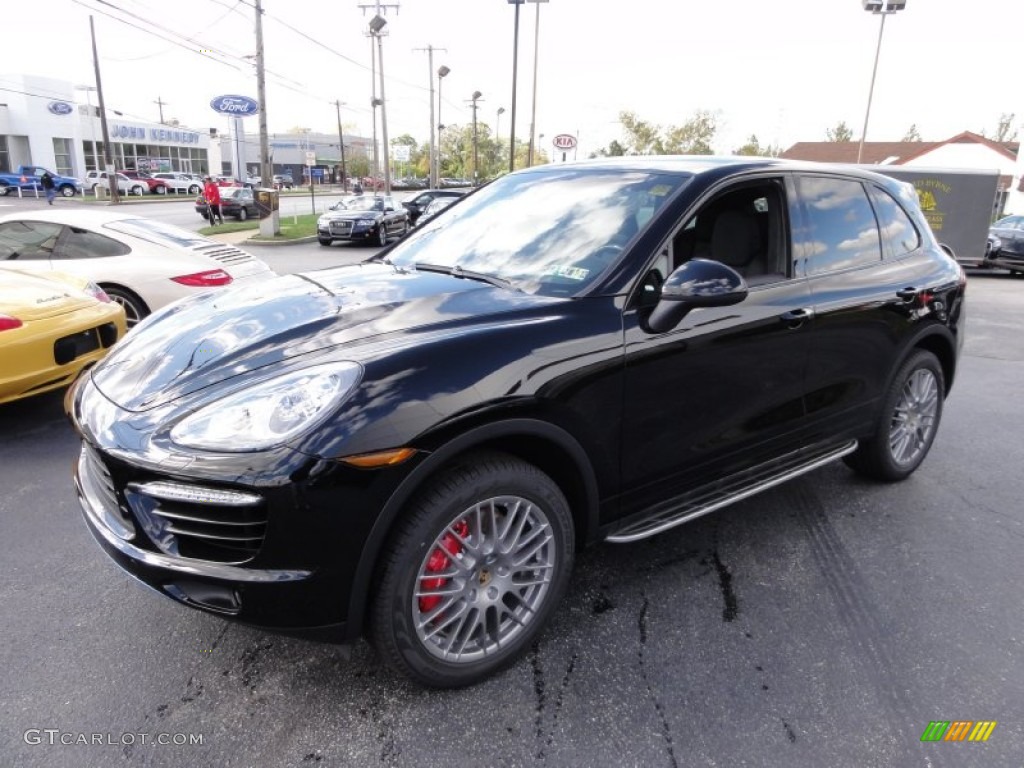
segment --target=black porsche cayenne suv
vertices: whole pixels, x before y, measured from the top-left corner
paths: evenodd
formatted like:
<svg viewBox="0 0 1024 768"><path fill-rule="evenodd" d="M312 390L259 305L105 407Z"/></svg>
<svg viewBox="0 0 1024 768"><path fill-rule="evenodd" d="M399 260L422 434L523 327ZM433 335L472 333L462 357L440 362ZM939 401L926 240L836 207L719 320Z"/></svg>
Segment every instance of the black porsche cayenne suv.
<svg viewBox="0 0 1024 768"><path fill-rule="evenodd" d="M930 450L957 366L964 325L965 274L937 245L909 186L862 170L761 159L663 157L546 165L503 176L362 265L278 277L262 285L205 294L154 313L76 384L68 399L68 411L83 440L75 479L88 527L104 550L127 572L183 604L256 625L352 640L367 634L385 660L426 686L458 686L475 682L516 658L538 633L566 590L576 549L598 541L627 542L653 535L839 458L867 476L890 482L912 474Z"/></svg>

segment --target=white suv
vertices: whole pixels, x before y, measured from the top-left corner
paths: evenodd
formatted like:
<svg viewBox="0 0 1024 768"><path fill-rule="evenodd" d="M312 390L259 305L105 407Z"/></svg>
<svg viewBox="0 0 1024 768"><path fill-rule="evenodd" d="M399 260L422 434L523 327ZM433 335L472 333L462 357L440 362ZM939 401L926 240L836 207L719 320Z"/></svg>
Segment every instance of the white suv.
<svg viewBox="0 0 1024 768"><path fill-rule="evenodd" d="M162 172L151 174L154 178L162 180L168 185L171 191L177 193L200 194L202 187L201 183L191 178L188 174L177 172Z"/></svg>

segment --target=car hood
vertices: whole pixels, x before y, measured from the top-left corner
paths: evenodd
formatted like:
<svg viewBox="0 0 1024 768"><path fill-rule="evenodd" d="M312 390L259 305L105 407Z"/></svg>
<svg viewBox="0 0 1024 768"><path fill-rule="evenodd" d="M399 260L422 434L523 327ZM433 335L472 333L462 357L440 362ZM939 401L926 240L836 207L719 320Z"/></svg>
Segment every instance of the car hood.
<svg viewBox="0 0 1024 768"><path fill-rule="evenodd" d="M445 274L401 270L391 265L372 263L262 280L255 284L212 291L171 305L139 324L93 372L93 381L104 396L128 411L145 411L227 380L267 368L268 373L301 356L313 357L325 350L342 345L350 347L344 359L361 360L360 348L377 338L429 328L447 331L463 326L486 322L497 315L556 301Z"/></svg>
<svg viewBox="0 0 1024 768"><path fill-rule="evenodd" d="M380 217L385 212L376 210L329 210L322 215L322 217L331 220L353 220L375 218Z"/></svg>

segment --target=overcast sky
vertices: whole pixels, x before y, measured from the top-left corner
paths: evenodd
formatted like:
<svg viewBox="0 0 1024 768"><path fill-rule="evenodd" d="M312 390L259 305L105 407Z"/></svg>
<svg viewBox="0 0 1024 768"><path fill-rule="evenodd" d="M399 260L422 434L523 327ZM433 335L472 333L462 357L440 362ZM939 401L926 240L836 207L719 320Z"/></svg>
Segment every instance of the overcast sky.
<svg viewBox="0 0 1024 768"><path fill-rule="evenodd" d="M824 140L826 130L842 120L860 137L881 17L863 11L861 0L655 0L635 5L607 0L551 0L540 5L537 129L546 147L557 133L579 134L581 157L621 136L616 115L625 109L659 125L682 124L698 110L712 111L719 120L715 150L728 153L755 133L763 144ZM210 99L223 93L256 96L254 67L242 58L255 52L253 0L2 0L4 70L94 84L88 17L94 15L107 105L139 120L158 121L157 97L167 103L163 114L193 128L226 130L229 122L209 109ZM1024 120L1020 51L1024 34L1024 0L908 0L906 9L887 18L867 140L900 140L913 123L925 140L941 140L965 130L993 132L1002 113L1016 113L1018 128ZM426 46L436 47L434 69L443 64L452 70L443 83L442 123L469 123L468 100L475 89L483 94L477 119L493 126L501 106L500 131L507 140L511 110L514 7L505 0L401 0L399 9L389 6L383 49L389 135L410 133L423 142L429 137L429 73ZM371 134L370 17L355 0L263 0L268 122L272 133L299 126L325 132L337 131L333 101L340 98L346 131ZM521 5L516 137L528 137L531 111L536 4ZM257 118L248 118L247 130L258 130Z"/></svg>

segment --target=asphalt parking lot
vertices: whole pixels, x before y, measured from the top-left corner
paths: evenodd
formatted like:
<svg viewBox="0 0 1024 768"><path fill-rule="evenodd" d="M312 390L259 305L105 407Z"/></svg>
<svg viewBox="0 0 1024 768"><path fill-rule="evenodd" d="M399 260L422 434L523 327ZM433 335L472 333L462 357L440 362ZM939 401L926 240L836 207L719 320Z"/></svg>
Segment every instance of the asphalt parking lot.
<svg viewBox="0 0 1024 768"><path fill-rule="evenodd" d="M958 375L932 454L915 476L898 485L872 485L835 464L644 543L599 546L581 554L564 604L530 653L509 670L474 688L448 692L422 691L384 669L364 642L347 655L337 648L265 633L188 610L135 584L103 556L83 524L70 479L78 445L55 394L0 407L0 632L0 766L528 766L1021 766L1024 743L1024 619L1020 610L1024 530L1018 469L1024 464L1024 418L1017 393L1024 371L1024 280L993 272L970 276L968 335ZM258 250L278 271L367 257L373 250L312 246ZM986 743L920 742L926 726L936 720L998 721Z"/></svg>

